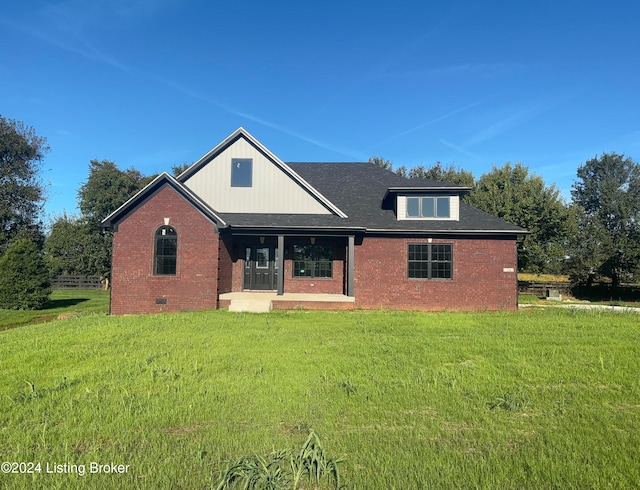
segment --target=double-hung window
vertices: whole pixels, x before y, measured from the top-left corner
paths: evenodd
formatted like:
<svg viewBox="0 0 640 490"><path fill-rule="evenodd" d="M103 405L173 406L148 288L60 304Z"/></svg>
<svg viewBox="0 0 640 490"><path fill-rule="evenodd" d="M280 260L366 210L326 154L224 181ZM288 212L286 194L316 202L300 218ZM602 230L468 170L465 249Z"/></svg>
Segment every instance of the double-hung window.
<svg viewBox="0 0 640 490"><path fill-rule="evenodd" d="M419 279L452 279L452 244L424 244L408 244L408 277Z"/></svg>
<svg viewBox="0 0 640 490"><path fill-rule="evenodd" d="M177 257L177 235L175 229L169 226L162 226L156 231L155 238L154 271L154 275L176 275Z"/></svg>
<svg viewBox="0 0 640 490"><path fill-rule="evenodd" d="M410 196L406 198L407 202L406 214L407 218L450 218L450 200L449 196Z"/></svg>
<svg viewBox="0 0 640 490"><path fill-rule="evenodd" d="M295 245L293 252L293 277L332 278L333 260L333 247L329 245Z"/></svg>

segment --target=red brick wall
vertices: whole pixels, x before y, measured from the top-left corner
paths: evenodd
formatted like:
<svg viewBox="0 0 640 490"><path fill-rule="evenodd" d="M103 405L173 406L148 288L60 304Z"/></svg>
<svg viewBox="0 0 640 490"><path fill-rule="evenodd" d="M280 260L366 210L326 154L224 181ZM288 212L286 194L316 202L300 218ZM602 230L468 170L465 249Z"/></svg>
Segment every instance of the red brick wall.
<svg viewBox="0 0 640 490"><path fill-rule="evenodd" d="M114 235L112 273L111 314L151 313L165 311L201 310L217 307L219 235L215 231L214 224L206 218L169 186L165 186L118 224L118 230ZM154 276L153 265L156 229L164 225L164 218L170 218L169 225L176 230L178 242L177 274L173 276ZM166 299L166 304L156 304L157 299Z"/></svg>
<svg viewBox="0 0 640 490"><path fill-rule="evenodd" d="M432 243L452 243L453 263L453 279L446 280L408 279L407 267L408 243L427 243L427 239L387 238L364 237L362 245L355 247L355 290L356 306L363 308L388 308L431 310L492 310L517 308L516 251L516 241L512 239L433 239ZM514 272L505 272L503 268L512 268Z"/></svg>

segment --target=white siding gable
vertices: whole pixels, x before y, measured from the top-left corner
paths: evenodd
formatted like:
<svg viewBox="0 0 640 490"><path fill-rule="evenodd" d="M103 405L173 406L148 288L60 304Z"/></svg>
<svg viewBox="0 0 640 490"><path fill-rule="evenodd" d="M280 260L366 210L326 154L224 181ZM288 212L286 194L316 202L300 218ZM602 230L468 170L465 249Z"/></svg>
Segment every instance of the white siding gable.
<svg viewBox="0 0 640 490"><path fill-rule="evenodd" d="M182 183L215 210L222 213L273 213L296 214L332 214L328 207L322 203L303 185L286 172L290 170L283 164L278 165L262 151L244 137L240 137L216 155ZM252 159L252 187L231 187L232 159Z"/></svg>
<svg viewBox="0 0 640 490"><path fill-rule="evenodd" d="M396 208L397 220L434 220L455 221L459 221L459 212L460 208L459 203L459 195L449 195L450 215L448 218L435 218L407 217L407 195L398 195L397 198ZM431 194L425 193L426 196Z"/></svg>

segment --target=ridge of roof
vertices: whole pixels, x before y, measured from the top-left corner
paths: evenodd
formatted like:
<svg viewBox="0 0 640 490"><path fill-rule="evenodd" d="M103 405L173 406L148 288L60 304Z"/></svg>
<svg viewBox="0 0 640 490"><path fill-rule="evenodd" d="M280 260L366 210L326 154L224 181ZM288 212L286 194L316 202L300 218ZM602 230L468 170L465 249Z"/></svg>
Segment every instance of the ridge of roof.
<svg viewBox="0 0 640 490"><path fill-rule="evenodd" d="M183 183L197 172L219 154L230 146L239 139L243 138L253 146L268 159L283 171L297 183L305 189L329 210L336 214L342 218L347 218L347 214L345 213L337 206L307 181L256 139L247 131L243 127L239 127L220 143L195 162L176 178L178 182Z"/></svg>

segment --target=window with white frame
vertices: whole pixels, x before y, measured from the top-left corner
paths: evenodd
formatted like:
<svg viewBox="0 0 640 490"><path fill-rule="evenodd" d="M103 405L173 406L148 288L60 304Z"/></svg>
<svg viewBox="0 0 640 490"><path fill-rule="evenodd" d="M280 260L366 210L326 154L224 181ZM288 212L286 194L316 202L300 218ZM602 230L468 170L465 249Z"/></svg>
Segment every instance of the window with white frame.
<svg viewBox="0 0 640 490"><path fill-rule="evenodd" d="M406 199L406 218L450 218L451 214L450 205L450 200L449 196L408 196Z"/></svg>

